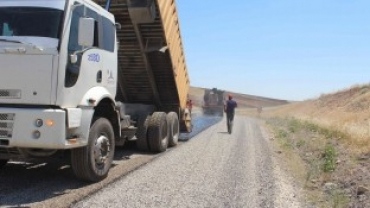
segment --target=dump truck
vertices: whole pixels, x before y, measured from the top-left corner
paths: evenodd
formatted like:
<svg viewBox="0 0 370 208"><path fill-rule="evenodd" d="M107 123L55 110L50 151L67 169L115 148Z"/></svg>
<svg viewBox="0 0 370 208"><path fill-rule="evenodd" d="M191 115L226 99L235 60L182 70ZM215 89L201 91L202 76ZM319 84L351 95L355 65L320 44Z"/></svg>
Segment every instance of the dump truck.
<svg viewBox="0 0 370 208"><path fill-rule="evenodd" d="M214 88L210 89L205 89L203 99L203 103L202 108L204 116L205 115L210 115L223 116L224 106L224 91L220 90L217 89L217 88Z"/></svg>
<svg viewBox="0 0 370 208"><path fill-rule="evenodd" d="M50 158L60 152L70 153L71 167L78 178L89 181L100 181L106 177L111 166L116 146L121 145L130 140L136 141L138 149L145 151L162 152L178 143L179 132L191 132L191 116L186 106L186 101L190 83L185 58L175 0L115 0L111 1L91 0L1 0L0 6L0 167L5 166L9 160L29 160L35 158Z"/></svg>

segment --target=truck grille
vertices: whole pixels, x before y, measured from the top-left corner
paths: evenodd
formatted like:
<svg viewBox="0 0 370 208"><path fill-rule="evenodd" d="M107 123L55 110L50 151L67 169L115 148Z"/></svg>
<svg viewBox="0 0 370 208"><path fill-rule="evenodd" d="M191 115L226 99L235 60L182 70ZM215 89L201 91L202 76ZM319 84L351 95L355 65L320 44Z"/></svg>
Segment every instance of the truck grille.
<svg viewBox="0 0 370 208"><path fill-rule="evenodd" d="M20 99L21 97L21 91L19 90L0 90L0 99Z"/></svg>
<svg viewBox="0 0 370 208"><path fill-rule="evenodd" d="M0 138L11 138L12 136L13 126L14 122L15 114L0 114Z"/></svg>

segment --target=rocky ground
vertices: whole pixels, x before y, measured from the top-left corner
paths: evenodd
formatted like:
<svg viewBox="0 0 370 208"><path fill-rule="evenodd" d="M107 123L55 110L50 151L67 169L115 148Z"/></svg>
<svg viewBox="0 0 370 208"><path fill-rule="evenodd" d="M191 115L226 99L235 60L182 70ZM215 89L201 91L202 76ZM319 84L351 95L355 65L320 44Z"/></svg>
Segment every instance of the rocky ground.
<svg viewBox="0 0 370 208"><path fill-rule="evenodd" d="M298 186L302 187L306 204L316 207L338 207L361 208L370 208L370 194L369 190L370 184L370 153L364 153L357 154L346 147L345 143L340 141L346 138L340 138L342 135L338 132L333 132L329 129L325 129L313 124L293 119L269 118L266 123L272 130L274 136L270 138L276 142L280 148L279 152L286 161L291 173L295 176Z"/></svg>

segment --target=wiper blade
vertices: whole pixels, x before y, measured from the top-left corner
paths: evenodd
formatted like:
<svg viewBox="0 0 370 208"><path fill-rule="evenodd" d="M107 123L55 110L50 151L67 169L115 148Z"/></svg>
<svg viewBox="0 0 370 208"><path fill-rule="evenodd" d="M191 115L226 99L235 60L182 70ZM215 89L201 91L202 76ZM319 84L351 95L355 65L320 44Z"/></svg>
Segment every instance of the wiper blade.
<svg viewBox="0 0 370 208"><path fill-rule="evenodd" d="M16 40L13 40L0 38L0 43L1 41L4 42L9 42L14 43L27 44L33 46L34 48L39 50L42 51L44 50L44 48L33 44L32 43L28 43Z"/></svg>
<svg viewBox="0 0 370 208"><path fill-rule="evenodd" d="M14 40L4 39L0 39L0 41L5 42L19 43L23 43L20 41Z"/></svg>

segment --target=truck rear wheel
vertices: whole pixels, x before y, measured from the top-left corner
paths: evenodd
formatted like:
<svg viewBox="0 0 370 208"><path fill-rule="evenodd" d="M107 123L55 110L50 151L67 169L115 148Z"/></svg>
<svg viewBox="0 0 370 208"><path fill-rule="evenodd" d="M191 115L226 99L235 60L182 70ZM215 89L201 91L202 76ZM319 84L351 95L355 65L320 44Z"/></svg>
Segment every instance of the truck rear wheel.
<svg viewBox="0 0 370 208"><path fill-rule="evenodd" d="M162 152L166 151L168 145L167 126L166 113L162 112L155 112L151 117L149 121L148 132L148 139L150 150L154 152Z"/></svg>
<svg viewBox="0 0 370 208"><path fill-rule="evenodd" d="M142 116L144 117L140 117L138 121L138 129L136 133L136 139L137 137L136 144L138 149L142 151L147 151L149 150L149 146L147 136L149 120L150 120L150 116Z"/></svg>
<svg viewBox="0 0 370 208"><path fill-rule="evenodd" d="M186 131L188 132L192 132L192 127L193 129L192 122L192 118L190 113L188 112L191 112L187 109L185 109L185 121Z"/></svg>
<svg viewBox="0 0 370 208"><path fill-rule="evenodd" d="M71 160L72 168L76 176L81 179L94 182L99 181L107 177L110 168L112 163L114 154L115 142L113 128L111 124L108 119L104 118L99 118L91 125L87 146L71 150Z"/></svg>
<svg viewBox="0 0 370 208"><path fill-rule="evenodd" d="M9 160L0 159L0 168L4 167L7 163L8 161Z"/></svg>
<svg viewBox="0 0 370 208"><path fill-rule="evenodd" d="M175 146L178 144L179 134L179 122L178 115L174 112L170 112L169 114L168 112L166 119L167 119L168 131L168 138L169 144L167 144L171 147Z"/></svg>

